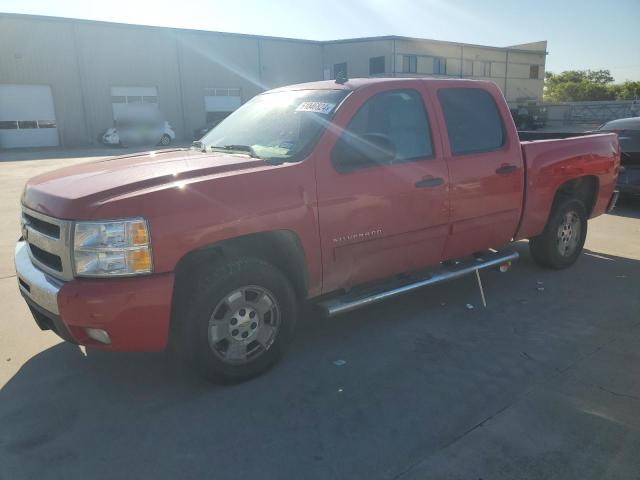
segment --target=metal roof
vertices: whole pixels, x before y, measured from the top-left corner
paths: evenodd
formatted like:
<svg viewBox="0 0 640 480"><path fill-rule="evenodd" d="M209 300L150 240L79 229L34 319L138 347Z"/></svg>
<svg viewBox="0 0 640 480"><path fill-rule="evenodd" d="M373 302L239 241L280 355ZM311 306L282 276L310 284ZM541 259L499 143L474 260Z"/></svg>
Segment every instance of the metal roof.
<svg viewBox="0 0 640 480"><path fill-rule="evenodd" d="M507 46L503 47L498 47L422 38L391 35L382 36L351 38L353 39L317 40L303 39L239 33L193 29L156 26L82 19L73 18L0 12L0 18L5 17L27 20L67 22L129 28L164 30L209 34L280 41L308 43L320 45L386 40L396 40L445 44L466 47L471 47L532 54L548 54L543 50L539 51L515 48Z"/></svg>

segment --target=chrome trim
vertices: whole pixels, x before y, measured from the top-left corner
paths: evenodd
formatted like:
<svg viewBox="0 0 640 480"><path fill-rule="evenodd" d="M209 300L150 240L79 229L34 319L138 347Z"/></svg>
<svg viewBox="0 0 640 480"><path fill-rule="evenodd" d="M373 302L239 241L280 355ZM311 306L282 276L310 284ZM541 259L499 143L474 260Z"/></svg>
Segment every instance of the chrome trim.
<svg viewBox="0 0 640 480"><path fill-rule="evenodd" d="M54 314L59 315L59 310L57 302L57 295L64 282L51 277L44 272L34 266L30 257L30 251L27 242L19 241L16 245L14 255L15 266L18 279L25 283L29 287L28 291L19 281L19 288L22 294L29 298L44 309Z"/></svg>
<svg viewBox="0 0 640 480"><path fill-rule="evenodd" d="M475 259L466 263L460 264L450 268L444 268L437 270L431 275L415 282L391 288L384 290L352 300L344 301L344 297L337 298L319 302L319 306L323 308L328 316L332 316L344 313L379 302L394 296L402 294L430 285L443 282L449 280L455 279L478 270L500 265L506 262L517 260L520 255L516 252L510 253L494 253L487 255L492 257L488 259Z"/></svg>
<svg viewBox="0 0 640 480"><path fill-rule="evenodd" d="M71 240L73 222L68 220L63 220L51 217L22 206L22 212L43 221L57 226L60 230L59 238L55 238L47 235L35 229L29 225L29 221L21 214L21 220L23 236L28 244L32 244L46 252L59 256L61 260L62 271L58 271L44 264L34 257L29 248L29 256L34 266L56 278L67 281L73 279Z"/></svg>
<svg viewBox="0 0 640 480"><path fill-rule="evenodd" d="M614 210L615 207L619 198L619 196L620 192L618 190L614 190L610 199L609 203L607 207L606 212L609 213Z"/></svg>

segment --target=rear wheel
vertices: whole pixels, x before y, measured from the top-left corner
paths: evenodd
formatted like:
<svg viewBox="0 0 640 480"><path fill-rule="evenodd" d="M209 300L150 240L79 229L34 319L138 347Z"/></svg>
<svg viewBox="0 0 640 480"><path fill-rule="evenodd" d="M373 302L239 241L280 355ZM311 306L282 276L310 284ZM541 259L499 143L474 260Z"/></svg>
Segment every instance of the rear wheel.
<svg viewBox="0 0 640 480"><path fill-rule="evenodd" d="M171 141L171 137L167 134L163 134L160 140L159 144L163 146L167 146L170 145Z"/></svg>
<svg viewBox="0 0 640 480"><path fill-rule="evenodd" d="M271 264L255 258L242 258L229 261L201 280L190 299L183 326L182 348L196 368L203 376L214 381L239 381L258 375L272 366L281 356L292 335L296 321L297 305L293 288L284 275Z"/></svg>
<svg viewBox="0 0 640 480"><path fill-rule="evenodd" d="M581 254L587 234L587 216L586 209L583 203L576 199L567 199L559 202L553 210L542 234L536 237L531 238L529 244L532 257L539 264L547 268L562 269L571 266Z"/></svg>

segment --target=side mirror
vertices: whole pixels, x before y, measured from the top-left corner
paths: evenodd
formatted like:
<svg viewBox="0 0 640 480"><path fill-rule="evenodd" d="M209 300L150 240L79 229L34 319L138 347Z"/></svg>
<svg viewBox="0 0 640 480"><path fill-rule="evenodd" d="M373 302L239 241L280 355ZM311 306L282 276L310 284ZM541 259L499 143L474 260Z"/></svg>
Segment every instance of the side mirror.
<svg viewBox="0 0 640 480"><path fill-rule="evenodd" d="M360 135L356 135L345 132L332 151L331 158L335 169L342 174L356 169L387 164L391 162L395 159L396 153L395 145L387 135L375 133Z"/></svg>

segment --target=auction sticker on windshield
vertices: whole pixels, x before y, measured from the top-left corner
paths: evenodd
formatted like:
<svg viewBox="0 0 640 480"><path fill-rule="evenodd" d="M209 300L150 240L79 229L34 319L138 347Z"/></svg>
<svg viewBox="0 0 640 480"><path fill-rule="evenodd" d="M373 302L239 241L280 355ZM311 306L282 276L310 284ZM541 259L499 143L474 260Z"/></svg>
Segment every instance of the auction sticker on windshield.
<svg viewBox="0 0 640 480"><path fill-rule="evenodd" d="M330 113L334 108L335 104L331 103L319 102L303 102L297 107L296 111L307 112L321 113L326 115Z"/></svg>

